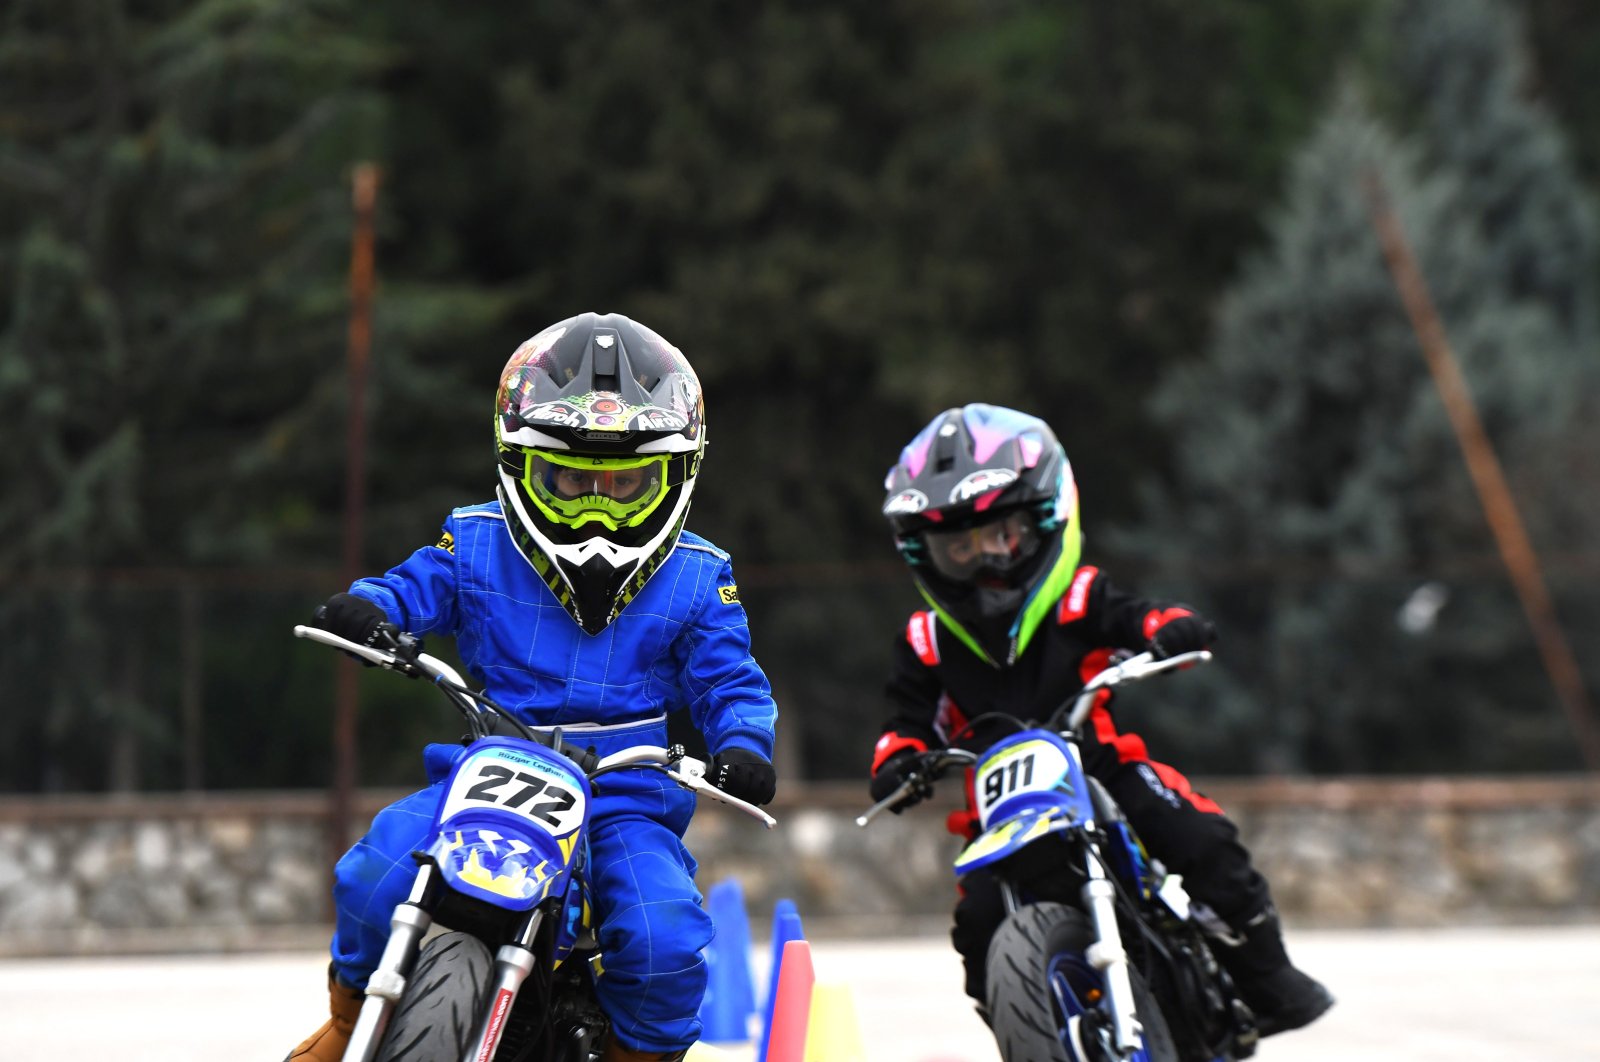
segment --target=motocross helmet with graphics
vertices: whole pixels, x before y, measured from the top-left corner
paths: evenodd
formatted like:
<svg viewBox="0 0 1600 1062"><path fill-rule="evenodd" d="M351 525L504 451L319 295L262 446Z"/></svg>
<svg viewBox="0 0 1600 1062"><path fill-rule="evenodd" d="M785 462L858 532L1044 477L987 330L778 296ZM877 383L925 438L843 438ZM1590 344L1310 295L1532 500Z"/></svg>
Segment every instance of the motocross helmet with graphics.
<svg viewBox="0 0 1600 1062"><path fill-rule="evenodd" d="M502 370L496 399L495 432L499 471L498 495L515 545L586 633L597 634L612 622L675 548L687 513L705 443L702 394L697 377L682 353L650 329L622 315L587 313L550 326L519 346Z"/></svg>
<svg viewBox="0 0 1600 1062"><path fill-rule="evenodd" d="M919 591L957 637L990 663L1014 661L1071 580L1079 561L1081 541L1077 492L1070 465L1052 429L1038 418L1001 406L974 403L941 412L905 447L886 477L883 513L889 519L899 551L911 567Z"/></svg>

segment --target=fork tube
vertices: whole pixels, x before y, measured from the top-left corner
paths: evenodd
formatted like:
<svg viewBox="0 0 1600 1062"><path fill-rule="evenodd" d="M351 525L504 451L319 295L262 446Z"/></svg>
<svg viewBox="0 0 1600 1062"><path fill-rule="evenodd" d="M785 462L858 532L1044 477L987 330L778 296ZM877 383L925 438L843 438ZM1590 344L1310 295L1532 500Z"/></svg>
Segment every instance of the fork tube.
<svg viewBox="0 0 1600 1062"><path fill-rule="evenodd" d="M1016 889L1009 880L1001 879L999 883L1002 902L1007 915L1015 914L1022 906L1017 894Z"/></svg>
<svg viewBox="0 0 1600 1062"><path fill-rule="evenodd" d="M1135 1012L1127 955L1121 941L1114 903L1114 887L1107 877L1097 853L1088 853L1085 862L1088 879L1082 890L1082 897L1094 923L1096 940L1087 951L1088 960L1105 978L1116 1049L1120 1058L1126 1059L1138 1048L1142 1031Z"/></svg>
<svg viewBox="0 0 1600 1062"><path fill-rule="evenodd" d="M504 1030L506 1019L524 982L535 966L536 960L531 946L543 917L543 910L534 910L515 942L501 946L496 955L495 976L488 1002L462 1062L492 1062Z"/></svg>
<svg viewBox="0 0 1600 1062"><path fill-rule="evenodd" d="M426 905L436 871L432 864L424 863L420 869L408 899L397 906L391 920L391 933L377 967L369 978L364 1001L344 1056L345 1062L369 1062L374 1057L395 1005L404 993L407 976L414 962L419 944L434 919Z"/></svg>

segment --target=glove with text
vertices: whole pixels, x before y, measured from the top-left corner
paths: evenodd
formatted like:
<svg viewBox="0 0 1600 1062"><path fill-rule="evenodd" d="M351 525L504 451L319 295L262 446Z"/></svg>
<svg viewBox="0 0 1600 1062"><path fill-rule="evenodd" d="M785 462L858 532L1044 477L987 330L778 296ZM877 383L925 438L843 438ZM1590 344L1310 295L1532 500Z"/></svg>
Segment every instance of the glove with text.
<svg viewBox="0 0 1600 1062"><path fill-rule="evenodd" d="M774 766L759 754L740 748L729 748L714 755L707 778L718 788L742 800L758 806L768 804L775 796L776 774Z"/></svg>
<svg viewBox="0 0 1600 1062"><path fill-rule="evenodd" d="M1152 654L1158 660L1185 653L1206 649L1216 641L1216 629L1210 621L1196 614L1189 613L1175 616L1159 627L1150 638L1149 646Z"/></svg>
<svg viewBox="0 0 1600 1062"><path fill-rule="evenodd" d="M882 762L870 780L870 797L876 804L888 798L899 788L908 773L915 769L919 761L919 755L914 749L903 749ZM927 798L931 793L931 786L920 784L888 809L897 814Z"/></svg>

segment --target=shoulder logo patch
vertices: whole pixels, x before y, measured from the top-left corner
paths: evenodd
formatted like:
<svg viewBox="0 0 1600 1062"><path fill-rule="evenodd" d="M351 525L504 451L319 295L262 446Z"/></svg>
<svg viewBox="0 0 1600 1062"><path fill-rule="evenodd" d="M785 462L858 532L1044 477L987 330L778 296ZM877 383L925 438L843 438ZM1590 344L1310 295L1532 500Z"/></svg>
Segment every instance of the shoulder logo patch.
<svg viewBox="0 0 1600 1062"><path fill-rule="evenodd" d="M1058 612L1058 623L1066 624L1083 618L1087 614L1089 594L1098 572L1097 568L1087 565L1080 568L1074 577L1066 593L1061 600Z"/></svg>
<svg viewBox="0 0 1600 1062"><path fill-rule="evenodd" d="M737 585L729 584L731 585L718 587L718 594L723 604L730 605L740 603L739 595Z"/></svg>
<svg viewBox="0 0 1600 1062"><path fill-rule="evenodd" d="M436 544L436 548L443 549L452 554L454 553L454 548L455 542L452 534L448 531L443 533L442 537Z"/></svg>

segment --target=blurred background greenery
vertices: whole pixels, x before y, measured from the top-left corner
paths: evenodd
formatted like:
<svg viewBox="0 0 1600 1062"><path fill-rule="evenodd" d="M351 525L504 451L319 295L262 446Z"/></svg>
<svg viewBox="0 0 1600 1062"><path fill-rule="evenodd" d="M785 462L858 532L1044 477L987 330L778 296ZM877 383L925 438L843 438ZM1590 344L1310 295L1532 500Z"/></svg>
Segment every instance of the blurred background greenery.
<svg viewBox="0 0 1600 1062"><path fill-rule="evenodd" d="M342 583L352 167L380 166L364 559L377 572L433 540L448 509L492 496L491 394L499 368L520 339L581 310L627 312L680 345L705 384L710 447L689 525L732 552L756 646L780 699L782 763L788 778L860 778L876 733L889 646L915 600L878 512L883 474L902 444L939 409L976 399L1018 406L1054 423L1080 480L1089 560L1129 584L1204 608L1222 627L1220 664L1127 697L1127 721L1191 773L1569 772L1585 765L1504 568L1375 237L1360 181L1380 173L1405 226L1506 473L1590 690L1600 681L1600 407L1595 206L1600 174L1600 7L1584 0L1093 0L820 0L379 4L342 0L5 0L0 23L0 791L316 787L329 781L334 656L288 633ZM426 690L363 672L361 782L414 783L420 742L455 736Z"/></svg>

